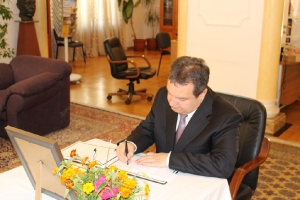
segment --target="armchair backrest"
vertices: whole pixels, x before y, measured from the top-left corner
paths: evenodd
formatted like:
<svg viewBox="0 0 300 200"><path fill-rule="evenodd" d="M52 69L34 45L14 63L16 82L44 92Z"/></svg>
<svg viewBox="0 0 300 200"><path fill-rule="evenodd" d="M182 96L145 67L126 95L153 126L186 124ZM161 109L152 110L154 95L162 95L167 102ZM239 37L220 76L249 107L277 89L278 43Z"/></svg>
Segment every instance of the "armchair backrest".
<svg viewBox="0 0 300 200"><path fill-rule="evenodd" d="M239 152L236 165L235 167L237 168L247 162L255 158L259 154L262 144L264 138L266 122L266 110L262 103L256 100L244 97L237 96L226 94L220 93L218 94L235 106L241 113L243 115L244 119L240 128L239 141ZM259 167L254 170L248 173L244 178L242 182L250 187L254 190L256 189L257 185L259 171Z"/></svg>
<svg viewBox="0 0 300 200"><path fill-rule="evenodd" d="M64 38L58 36L57 31L56 33L55 29L53 29L54 38L55 38L57 44L59 41L63 42L64 40Z"/></svg>
<svg viewBox="0 0 300 200"><path fill-rule="evenodd" d="M127 56L126 56L120 41L118 38L114 37L113 38L109 38L105 40L104 41L104 48L106 53L112 61L114 61L127 60ZM124 71L129 68L127 63L114 63L108 62L110 63L111 71L112 76L116 78L117 74L121 71Z"/></svg>
<svg viewBox="0 0 300 200"><path fill-rule="evenodd" d="M69 63L65 62L65 61L37 56L27 55L22 55L14 57L11 61L10 65L12 69L14 77L16 83L18 82L39 74L46 72L58 73L59 74L61 79L68 77L71 73L72 69Z"/></svg>
<svg viewBox="0 0 300 200"><path fill-rule="evenodd" d="M7 88L13 84L14 84L14 76L10 65L5 63L0 63L0 90L6 89Z"/></svg>
<svg viewBox="0 0 300 200"><path fill-rule="evenodd" d="M165 32L161 32L156 35L157 44L159 49L163 49L167 48L171 46L171 39L169 33Z"/></svg>
<svg viewBox="0 0 300 200"><path fill-rule="evenodd" d="M64 44L64 38L59 36L58 35L56 31L55 30L54 28L53 31L53 32L55 40L57 44L60 43ZM73 38L69 36L68 38L68 42L71 42L72 39Z"/></svg>

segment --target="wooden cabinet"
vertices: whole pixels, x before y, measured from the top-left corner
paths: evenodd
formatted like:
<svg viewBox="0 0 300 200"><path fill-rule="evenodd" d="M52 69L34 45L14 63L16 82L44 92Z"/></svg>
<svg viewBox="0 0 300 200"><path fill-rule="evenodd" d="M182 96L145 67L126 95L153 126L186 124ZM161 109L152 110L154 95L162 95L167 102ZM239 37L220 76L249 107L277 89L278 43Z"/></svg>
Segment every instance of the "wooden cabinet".
<svg viewBox="0 0 300 200"><path fill-rule="evenodd" d="M172 40L176 40L177 39L178 21L178 0L160 0L160 32L168 32L170 35Z"/></svg>
<svg viewBox="0 0 300 200"><path fill-rule="evenodd" d="M280 105L289 105L295 102L300 96L300 86L299 88L300 82L300 64L299 62L287 63L283 62L281 63L282 67L282 71L280 89L281 90L280 95Z"/></svg>

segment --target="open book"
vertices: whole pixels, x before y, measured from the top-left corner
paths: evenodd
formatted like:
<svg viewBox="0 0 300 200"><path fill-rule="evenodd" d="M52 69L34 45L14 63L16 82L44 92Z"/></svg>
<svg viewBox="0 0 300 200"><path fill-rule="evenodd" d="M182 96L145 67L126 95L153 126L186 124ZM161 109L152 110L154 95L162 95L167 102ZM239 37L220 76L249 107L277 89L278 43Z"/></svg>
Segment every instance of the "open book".
<svg viewBox="0 0 300 200"><path fill-rule="evenodd" d="M70 159L70 152L74 149L76 149L76 153L83 157L88 156L90 160L94 155L94 159L103 167L109 167L110 165L114 165L121 169L126 171L128 175L134 176L138 178L143 179L157 183L161 184L165 184L173 180L176 176L177 172L168 168L164 168L150 167L145 166L136 164L135 161L142 156L146 155L142 153L134 155L131 159L132 162L130 162L129 165L117 159L115 148L116 150L116 144L111 144L107 142L100 140L94 140L98 142L93 142L92 139L91 142L82 142L80 141L71 145L63 150L63 155L65 159ZM95 149L96 149L96 153L94 154Z"/></svg>
<svg viewBox="0 0 300 200"><path fill-rule="evenodd" d="M77 142L65 148L62 153L64 158L65 159L69 159L71 151L75 149L77 154L82 157L86 157L90 158L87 160L96 160L101 167L107 167L118 160L115 150L116 150L116 146L115 144L111 144L107 142L101 140L97 145L90 144L80 141ZM80 162L82 161L77 161Z"/></svg>

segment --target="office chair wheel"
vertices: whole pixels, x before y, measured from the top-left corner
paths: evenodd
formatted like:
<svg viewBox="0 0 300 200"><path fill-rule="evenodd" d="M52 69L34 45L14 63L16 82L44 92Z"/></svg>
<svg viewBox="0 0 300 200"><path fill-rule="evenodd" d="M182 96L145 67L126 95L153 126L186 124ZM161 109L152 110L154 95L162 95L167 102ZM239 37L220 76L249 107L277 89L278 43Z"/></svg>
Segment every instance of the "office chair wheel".
<svg viewBox="0 0 300 200"><path fill-rule="evenodd" d="M131 100L128 99L124 102L128 105L131 103Z"/></svg>
<svg viewBox="0 0 300 200"><path fill-rule="evenodd" d="M150 101L152 100L152 97L147 97L147 100Z"/></svg>
<svg viewBox="0 0 300 200"><path fill-rule="evenodd" d="M109 100L113 99L112 98L112 96L108 95L107 98Z"/></svg>

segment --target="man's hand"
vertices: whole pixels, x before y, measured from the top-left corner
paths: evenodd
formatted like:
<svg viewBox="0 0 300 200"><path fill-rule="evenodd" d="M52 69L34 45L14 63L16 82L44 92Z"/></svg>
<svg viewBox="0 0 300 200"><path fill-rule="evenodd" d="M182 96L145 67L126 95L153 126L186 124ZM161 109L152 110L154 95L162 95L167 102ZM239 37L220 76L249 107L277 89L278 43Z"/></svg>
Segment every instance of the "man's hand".
<svg viewBox="0 0 300 200"><path fill-rule="evenodd" d="M135 163L142 165L154 167L168 167L167 165L167 161L168 153L154 153L150 152L145 155L147 156L144 156L135 161L137 162Z"/></svg>
<svg viewBox="0 0 300 200"><path fill-rule="evenodd" d="M132 143L128 142L127 141L128 153L126 158L125 147L125 142L124 142L122 143L121 143L117 146L116 153L118 157L118 159L122 161L123 162L127 162L128 160L130 164L131 161L130 158L133 156L135 147L134 146Z"/></svg>

